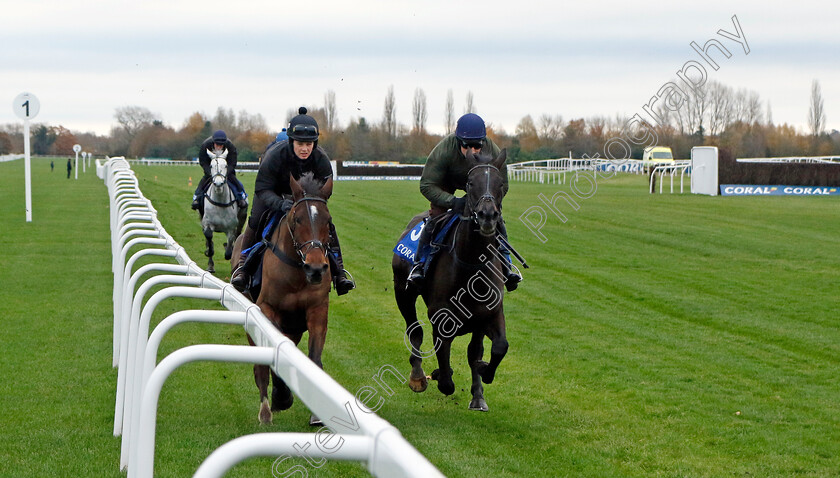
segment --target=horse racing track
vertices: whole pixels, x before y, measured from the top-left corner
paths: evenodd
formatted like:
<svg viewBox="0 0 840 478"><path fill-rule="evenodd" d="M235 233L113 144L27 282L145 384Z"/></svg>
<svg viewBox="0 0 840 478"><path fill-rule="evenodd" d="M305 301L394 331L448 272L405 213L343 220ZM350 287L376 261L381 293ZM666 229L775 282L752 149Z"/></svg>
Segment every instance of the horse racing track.
<svg viewBox="0 0 840 478"><path fill-rule="evenodd" d="M511 240L531 265L521 286L505 299L509 351L492 384L484 386L490 412L468 411L470 373L465 361L467 338L455 339L452 355L456 393L446 398L433 386L420 395L391 380L392 395L371 377L391 365L407 376L410 369L403 334L405 325L394 303L390 264L394 242L407 221L426 206L414 182L382 181L337 182L330 206L349 268L359 287L344 297L331 296L329 327L323 358L325 370L353 394L367 386L378 389L381 407L376 411L447 476L833 476L840 467L840 331L836 285L840 276L838 203L831 197L712 197L648 194L644 176L621 176L599 181L595 192L577 200L578 210L559 200L565 223L542 202L568 186L513 182L503 205ZM22 161L0 163L0 191L3 252L0 256L0 369L4 375L0 385L0 476L119 476L120 441L111 434L117 370L111 368L112 284L107 190L90 168L75 181L49 169L49 159L33 159L33 223L25 223ZM263 427L257 421L258 396L250 365L196 362L178 370L164 386L159 407L155 468L157 476L190 476L211 451L235 437L260 432L310 432L308 410L299 402ZM151 199L165 228L202 265L204 240L196 213L188 209L197 167L135 167L144 195ZM194 343L246 344L245 332L240 327L185 323L165 337L159 357ZM360 464L292 459L309 476L368 476ZM279 476L291 466L277 467L273 458L247 460L227 476ZM207 303L183 299L164 302L155 313L153 324L178 309L207 307ZM518 217L535 205L548 212L538 238ZM216 275L226 279L230 267L219 260ZM254 176L242 175L246 188L252 192ZM432 358L425 360L429 372L437 366Z"/></svg>

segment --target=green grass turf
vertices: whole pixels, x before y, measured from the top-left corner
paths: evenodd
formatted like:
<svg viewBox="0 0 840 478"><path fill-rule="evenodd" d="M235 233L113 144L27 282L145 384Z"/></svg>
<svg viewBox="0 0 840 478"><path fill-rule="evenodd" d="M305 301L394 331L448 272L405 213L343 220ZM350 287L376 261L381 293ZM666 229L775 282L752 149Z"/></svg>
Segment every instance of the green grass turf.
<svg viewBox="0 0 840 478"><path fill-rule="evenodd" d="M395 380L379 413L449 477L534 476L648 477L653 476L835 476L840 468L840 408L838 404L839 340L836 285L840 276L837 198L757 197L729 198L682 195L648 195L644 177L626 176L600 181L592 197L576 197L578 210L558 199L566 223L548 213L542 243L517 217L561 190L573 194L568 185L512 184L504 206L511 239L531 264L519 289L505 298L510 349L492 385L484 387L490 413L470 412L466 338L457 339L452 349L456 394L446 398L432 385L424 394L415 394ZM0 371L0 426L0 476L118 476L119 440L111 435L116 372L111 367L111 283L107 201L105 186L90 170L75 181L59 168L50 174L48 159L33 160L33 224L24 223L23 162L0 163L0 216L2 223L0 266ZM403 322L394 303L389 263L394 240L412 215L426 207L414 182L394 182L338 182L330 204L348 266L360 287L344 297L331 296L330 327L324 357L324 368L352 393L374 383L372 376L386 364L408 375L408 352L403 343ZM156 476L189 476L213 449L236 436L264 431L309 431L307 410L299 401L267 427L257 426L258 397L249 366L195 363L178 370L165 385L161 398L156 451ZM136 167L143 193L152 200L165 227L200 265L205 242L190 202L189 176L198 180L199 167ZM246 343L240 327L184 324L165 337L161 355L197 342ZM358 463L329 463L318 469L299 459L311 476L367 476ZM254 459L237 466L228 476L272 476L272 459ZM210 302L169 300L159 308L153 323L180 308L219 308ZM217 251L217 275L226 279L230 270ZM253 192L253 173L241 175L248 191ZM436 369L436 360L429 359L425 371Z"/></svg>

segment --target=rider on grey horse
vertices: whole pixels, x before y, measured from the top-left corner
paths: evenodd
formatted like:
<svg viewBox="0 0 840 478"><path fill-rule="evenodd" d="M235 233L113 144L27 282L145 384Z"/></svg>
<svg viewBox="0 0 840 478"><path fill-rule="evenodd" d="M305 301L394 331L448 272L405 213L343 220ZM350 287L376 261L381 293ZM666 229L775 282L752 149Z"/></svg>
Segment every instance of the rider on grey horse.
<svg viewBox="0 0 840 478"><path fill-rule="evenodd" d="M201 200L209 184L211 177L210 166L211 158L211 154L215 157L223 157L227 160L228 170L227 179L234 194L237 199L237 203L240 208L247 208L247 195L242 184L236 176L237 154L237 149L227 137L225 132L221 130L217 130L199 146L199 162L205 175L201 178L193 196L192 209L197 210L201 207Z"/></svg>

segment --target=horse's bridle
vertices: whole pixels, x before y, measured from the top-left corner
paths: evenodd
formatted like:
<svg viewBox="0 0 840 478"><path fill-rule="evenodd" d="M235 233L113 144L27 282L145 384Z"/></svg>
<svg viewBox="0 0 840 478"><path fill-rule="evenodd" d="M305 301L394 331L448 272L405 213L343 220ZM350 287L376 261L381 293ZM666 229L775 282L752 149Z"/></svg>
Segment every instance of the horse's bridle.
<svg viewBox="0 0 840 478"><path fill-rule="evenodd" d="M468 171L467 176L468 179L466 193L467 191L467 205L472 212L470 218L474 221L478 220L477 214L475 207L483 201L491 201L494 205L498 205L495 197L490 191L490 181L489 176L492 169L501 175L500 170L495 166L488 164L480 164L473 167ZM487 177L485 193L481 196L475 204L470 204L471 196L470 198L469 177L473 171L479 168L484 168Z"/></svg>
<svg viewBox="0 0 840 478"><path fill-rule="evenodd" d="M300 257L301 267L305 262L305 256L314 248L321 249L326 257L327 253L327 245L316 239L312 239L301 244L297 242L291 225L292 219L290 216L286 222L293 244L295 251ZM307 201L314 201L328 203L325 199L318 197L303 197L295 202L289 212L295 209L298 204ZM317 238L316 234L314 220L310 211L307 207L307 216L309 220L312 236Z"/></svg>

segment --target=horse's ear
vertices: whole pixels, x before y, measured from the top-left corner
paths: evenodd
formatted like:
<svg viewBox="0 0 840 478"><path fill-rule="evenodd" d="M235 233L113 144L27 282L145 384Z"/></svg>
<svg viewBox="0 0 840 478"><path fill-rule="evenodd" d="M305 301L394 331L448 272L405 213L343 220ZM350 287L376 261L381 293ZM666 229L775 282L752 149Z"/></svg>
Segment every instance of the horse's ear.
<svg viewBox="0 0 840 478"><path fill-rule="evenodd" d="M325 183L320 189L319 196L325 200L329 199L333 191L333 178L329 177Z"/></svg>
<svg viewBox="0 0 840 478"><path fill-rule="evenodd" d="M500 168L505 164L506 158L506 148L501 150L500 154L490 163L498 169L502 169Z"/></svg>
<svg viewBox="0 0 840 478"><path fill-rule="evenodd" d="M304 192L300 184L294 177L292 174L289 175L290 187L293 195L294 201L298 201L304 196Z"/></svg>

